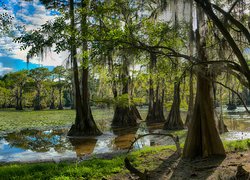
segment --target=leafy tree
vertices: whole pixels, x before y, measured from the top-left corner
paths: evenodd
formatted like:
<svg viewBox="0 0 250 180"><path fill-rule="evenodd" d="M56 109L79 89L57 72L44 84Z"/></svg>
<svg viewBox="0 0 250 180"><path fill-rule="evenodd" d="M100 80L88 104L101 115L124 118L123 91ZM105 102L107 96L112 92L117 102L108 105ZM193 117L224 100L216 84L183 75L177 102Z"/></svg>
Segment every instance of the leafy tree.
<svg viewBox="0 0 250 180"><path fill-rule="evenodd" d="M65 85L64 78L66 70L65 69L63 66L58 66L54 68L52 72L53 75L54 73L56 80L57 78L56 87L58 88L59 92L59 102L58 109L61 110L63 109L62 98L62 90Z"/></svg>
<svg viewBox="0 0 250 180"><path fill-rule="evenodd" d="M45 80L50 76L50 70L49 72L48 68L42 67L38 67L40 68L31 69L29 73L29 75L32 79L35 87L36 89L36 95L34 99L34 110L40 110L44 108L42 105L42 100L44 97L42 96L42 92Z"/></svg>
<svg viewBox="0 0 250 180"><path fill-rule="evenodd" d="M7 74L7 76L5 80L9 83L7 84L12 87L14 92L15 92L16 106L16 110L23 110L23 92L26 84L28 80L28 71L26 70L16 72Z"/></svg>

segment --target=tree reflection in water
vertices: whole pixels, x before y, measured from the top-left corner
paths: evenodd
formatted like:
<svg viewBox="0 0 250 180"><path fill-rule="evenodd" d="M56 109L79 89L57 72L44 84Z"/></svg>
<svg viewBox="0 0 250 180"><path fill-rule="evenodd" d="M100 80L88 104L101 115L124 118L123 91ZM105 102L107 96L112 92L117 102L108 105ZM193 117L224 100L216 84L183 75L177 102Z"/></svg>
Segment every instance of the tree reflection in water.
<svg viewBox="0 0 250 180"><path fill-rule="evenodd" d="M77 157L81 157L83 156L92 154L92 153L94 150L96 145L97 139L91 138L71 138L69 139L71 143L74 147L74 149L77 155Z"/></svg>
<svg viewBox="0 0 250 180"><path fill-rule="evenodd" d="M124 128L115 128L114 127L113 132L117 137L115 137L114 142L114 147L116 150L120 150L127 149L129 148L131 144L134 140L136 138L136 134L138 127L135 127L130 129Z"/></svg>
<svg viewBox="0 0 250 180"><path fill-rule="evenodd" d="M67 150L71 150L72 148L66 137L67 130L63 129L57 130L42 131L33 129L26 129L28 130L23 130L19 132L15 132L7 134L4 138L8 142L11 147L16 147L27 150L31 150L37 152L46 152L50 150L52 148L59 153L63 153Z"/></svg>

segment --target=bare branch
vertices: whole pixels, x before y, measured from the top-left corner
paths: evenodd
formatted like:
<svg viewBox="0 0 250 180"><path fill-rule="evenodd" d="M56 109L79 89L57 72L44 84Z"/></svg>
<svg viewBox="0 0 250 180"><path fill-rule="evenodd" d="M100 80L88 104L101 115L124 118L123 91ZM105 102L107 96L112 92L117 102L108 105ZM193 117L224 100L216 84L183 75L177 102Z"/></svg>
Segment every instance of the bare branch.
<svg viewBox="0 0 250 180"><path fill-rule="evenodd" d="M243 105L245 108L248 114L249 113L250 115L250 111L248 109L246 104L238 92L237 92L231 88L217 81L213 81L218 84L219 84L229 90L236 94L240 100L243 104Z"/></svg>

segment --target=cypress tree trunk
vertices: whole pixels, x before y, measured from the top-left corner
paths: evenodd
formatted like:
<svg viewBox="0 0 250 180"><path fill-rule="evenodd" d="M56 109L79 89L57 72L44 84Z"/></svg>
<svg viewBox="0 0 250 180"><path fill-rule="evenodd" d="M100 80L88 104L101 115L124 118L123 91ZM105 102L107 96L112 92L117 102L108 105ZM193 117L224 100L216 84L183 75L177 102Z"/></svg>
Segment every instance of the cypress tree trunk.
<svg viewBox="0 0 250 180"><path fill-rule="evenodd" d="M82 72L82 93L80 93L80 85L78 75L78 67L77 63L76 54L75 36L73 34L71 38L72 45L71 50L71 54L73 62L74 76L75 89L76 89L75 93L76 97L76 115L75 124L73 125L68 133L69 136L77 136L96 135L100 135L101 133L96 124L94 121L90 107L89 103L88 84L88 66L87 62L89 58L85 57L82 59L83 63ZM87 18L86 14L82 14L81 24L81 28L82 36L86 38L87 24ZM75 29L74 14L74 1L70 0L70 7L71 27L73 31ZM84 54L88 49L86 40L84 40L82 45L83 51ZM88 3L89 2L81 0L82 8L84 9L88 8L87 7ZM84 12L81 13L85 13L85 10Z"/></svg>
<svg viewBox="0 0 250 180"><path fill-rule="evenodd" d="M137 120L140 119L141 119L141 117L135 105L130 105L129 98L126 106L117 104L115 108L115 111L114 116L112 122L112 126L119 127L137 126ZM128 69L129 63L127 57L124 57L122 80L123 84L122 95L127 95L128 97L129 79L129 73ZM115 94L114 95L115 97Z"/></svg>
<svg viewBox="0 0 250 180"><path fill-rule="evenodd" d="M207 157L213 155L225 155L225 152L217 130L215 122L214 115L213 101L211 95L211 82L205 78L204 79L203 75L198 74L197 81L197 91L192 120L189 129L184 148L183 155L184 158Z"/></svg>
<svg viewBox="0 0 250 180"><path fill-rule="evenodd" d="M21 85L19 95L20 98L19 103L19 110L23 110L23 89Z"/></svg>
<svg viewBox="0 0 250 180"><path fill-rule="evenodd" d="M16 110L19 110L19 96L18 93L19 95L18 89L18 87L15 92L16 104Z"/></svg>
<svg viewBox="0 0 250 180"><path fill-rule="evenodd" d="M171 107L171 109L167 118L167 120L165 124L164 125L163 129L169 130L173 130L184 129L184 125L181 118L180 113L180 83L175 83L174 88L174 96L173 103Z"/></svg>
<svg viewBox="0 0 250 180"><path fill-rule="evenodd" d="M191 68L190 72L189 85L189 95L188 110L186 118L185 125L186 126L188 127L192 118L193 110L194 99L193 84L193 71ZM189 51L190 57L192 57L194 53L194 39L193 22L193 0L189 0L190 5L189 18L189 35L190 33L189 42Z"/></svg>
<svg viewBox="0 0 250 180"><path fill-rule="evenodd" d="M51 100L50 109L56 109L55 104L55 98L54 91L55 91L54 87L52 87L51 96Z"/></svg>
<svg viewBox="0 0 250 180"><path fill-rule="evenodd" d="M193 73L191 70L190 74L189 87L189 99L188 106L188 110L186 118L185 125L188 127L191 121L193 112L194 100L193 84Z"/></svg>
<svg viewBox="0 0 250 180"><path fill-rule="evenodd" d="M71 109L76 109L76 103L75 92L75 88L74 75L72 77L72 85L70 93L71 103ZM73 60L72 62L72 66L73 66ZM72 69L72 71L74 71L73 68Z"/></svg>
<svg viewBox="0 0 250 180"><path fill-rule="evenodd" d="M165 120L164 116L163 107L163 98L164 92L163 90L162 97L160 97L159 88L159 82L158 82L156 90L154 90L153 84L154 84L152 76L153 72L154 73L156 66L156 61L157 57L156 54L152 53L151 52L150 57L149 74L150 72L149 81L149 102L148 113L146 118L146 122L150 124L153 123L163 122Z"/></svg>
<svg viewBox="0 0 250 180"><path fill-rule="evenodd" d="M209 72L207 65L200 65L197 74L197 90L194 108L193 115L188 131L187 137L185 143L183 153L183 158L208 157L214 155L225 155L225 151L221 140L218 132L216 128L214 113L213 101L212 92L212 85L210 80L211 76L211 71ZM198 58L204 62L208 61L206 56L205 43L205 37L200 38L200 31L205 32L205 27L200 24L204 22L204 15L201 10L197 7L197 14L198 18L197 25L198 29L196 31L196 45L198 54Z"/></svg>
<svg viewBox="0 0 250 180"><path fill-rule="evenodd" d="M222 99L222 88L218 90L220 90L220 114L217 120L218 124L217 122L217 128L219 133L221 134L227 132L228 132L227 126L225 124L223 118L223 114Z"/></svg>
<svg viewBox="0 0 250 180"><path fill-rule="evenodd" d="M34 110L41 110L42 109L41 102L41 86L39 83L37 86L37 92L34 102Z"/></svg>
<svg viewBox="0 0 250 180"><path fill-rule="evenodd" d="M58 108L59 110L63 110L62 99L62 89L60 86L59 91L59 103Z"/></svg>

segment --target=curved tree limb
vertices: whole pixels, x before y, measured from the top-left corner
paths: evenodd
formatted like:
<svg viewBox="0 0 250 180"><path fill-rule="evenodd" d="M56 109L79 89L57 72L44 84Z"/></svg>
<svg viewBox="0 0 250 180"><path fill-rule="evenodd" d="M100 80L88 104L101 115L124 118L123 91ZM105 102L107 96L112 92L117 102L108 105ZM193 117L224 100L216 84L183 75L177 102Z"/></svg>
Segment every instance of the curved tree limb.
<svg viewBox="0 0 250 180"><path fill-rule="evenodd" d="M166 136L171 137L175 143L176 147L177 148L175 153L179 156L181 155L181 150L179 142L179 137L177 136L171 135L173 134L156 133L151 133L147 134L141 135L139 137L135 138L135 139L131 144L127 152L128 154L132 149L133 145L140 139L147 136L151 135ZM125 163L125 167L132 173L140 177L141 180L145 180L149 179L148 175L147 171L148 172L146 168L143 174L142 172L141 172L132 165L127 157L126 157L124 161Z"/></svg>
<svg viewBox="0 0 250 180"><path fill-rule="evenodd" d="M247 63L240 49L239 48L231 35L221 21L215 14L213 11L211 3L210 4L209 0L195 0L195 1L204 11L207 15L207 16L211 18L211 19L220 31L229 44L240 63L241 64L241 68L244 75L248 80L250 83L250 71Z"/></svg>
<svg viewBox="0 0 250 180"><path fill-rule="evenodd" d="M250 33L246 27L239 21L234 18L231 14L223 10L223 9L216 5L211 3L212 7L221 13L230 21L243 32L243 33L248 40L249 44L250 42Z"/></svg>

